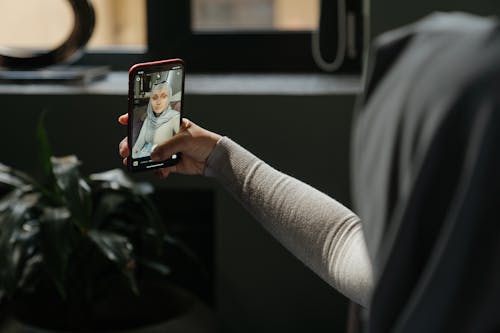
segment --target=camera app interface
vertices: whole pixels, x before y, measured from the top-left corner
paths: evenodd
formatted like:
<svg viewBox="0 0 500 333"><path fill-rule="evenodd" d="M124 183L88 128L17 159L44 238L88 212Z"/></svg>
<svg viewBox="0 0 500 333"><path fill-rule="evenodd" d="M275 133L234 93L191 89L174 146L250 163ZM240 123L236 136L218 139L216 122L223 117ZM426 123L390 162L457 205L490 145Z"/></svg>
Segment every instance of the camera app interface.
<svg viewBox="0 0 500 333"><path fill-rule="evenodd" d="M133 93L133 101L132 152L132 163L134 167L150 162L150 155L152 150L159 144L169 139L179 131L181 112L183 73L182 67L180 66L174 66L169 70L159 72L147 73L143 71L138 71L134 78ZM171 157L174 161L178 156L174 155Z"/></svg>

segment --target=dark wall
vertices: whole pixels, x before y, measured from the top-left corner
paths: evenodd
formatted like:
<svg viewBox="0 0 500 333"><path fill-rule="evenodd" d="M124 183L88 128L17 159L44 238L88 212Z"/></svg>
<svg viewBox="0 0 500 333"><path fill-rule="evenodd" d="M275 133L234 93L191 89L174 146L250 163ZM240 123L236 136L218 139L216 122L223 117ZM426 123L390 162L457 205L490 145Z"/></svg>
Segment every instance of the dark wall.
<svg viewBox="0 0 500 333"><path fill-rule="evenodd" d="M214 180L201 177L173 176L165 181L157 180L148 173L133 177L151 181L160 189L206 189L214 191L215 230L213 240L215 254L214 291L217 315L223 332L344 332L347 301L285 250ZM185 101L186 115L199 124L232 138L278 169L295 176L348 204L348 156L351 113L354 100L353 96L238 96L188 95ZM122 166L117 147L126 130L116 122L118 116L126 110L126 96L83 95L2 95L2 120L0 124L0 136L3 154L0 161L31 172L36 171L36 142L34 130L40 110L48 109L47 126L55 155L76 154L83 162L83 172L93 172Z"/></svg>

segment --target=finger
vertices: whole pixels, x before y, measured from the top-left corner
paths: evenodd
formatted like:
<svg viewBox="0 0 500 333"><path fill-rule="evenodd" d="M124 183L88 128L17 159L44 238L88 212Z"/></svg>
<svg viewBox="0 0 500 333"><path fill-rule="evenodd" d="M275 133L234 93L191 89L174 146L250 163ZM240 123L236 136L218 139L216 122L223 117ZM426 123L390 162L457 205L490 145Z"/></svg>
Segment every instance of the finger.
<svg viewBox="0 0 500 333"><path fill-rule="evenodd" d="M129 156L130 154L130 150L128 144L128 140L126 136L119 144L119 150L120 156L125 157Z"/></svg>
<svg viewBox="0 0 500 333"><path fill-rule="evenodd" d="M122 160L124 166L128 167L128 157L123 158L123 162Z"/></svg>
<svg viewBox="0 0 500 333"><path fill-rule="evenodd" d="M157 169L156 168L155 173L158 177L163 179L168 177L171 173L175 172L175 167L165 167L167 168L163 168Z"/></svg>
<svg viewBox="0 0 500 333"><path fill-rule="evenodd" d="M154 149L151 154L151 159L154 161L159 161L164 160L169 158L176 153L185 151L188 145L190 134L187 132L181 131L167 141L158 145Z"/></svg>
<svg viewBox="0 0 500 333"><path fill-rule="evenodd" d="M164 178L168 177L168 172L163 169L156 169L154 172L156 176L163 179Z"/></svg>
<svg viewBox="0 0 500 333"><path fill-rule="evenodd" d="M118 118L118 122L123 125L127 125L128 124L128 120L129 120L128 114L124 114L122 115Z"/></svg>
<svg viewBox="0 0 500 333"><path fill-rule="evenodd" d="M192 126L192 122L187 118L182 118L181 127L181 131L184 130L185 130Z"/></svg>

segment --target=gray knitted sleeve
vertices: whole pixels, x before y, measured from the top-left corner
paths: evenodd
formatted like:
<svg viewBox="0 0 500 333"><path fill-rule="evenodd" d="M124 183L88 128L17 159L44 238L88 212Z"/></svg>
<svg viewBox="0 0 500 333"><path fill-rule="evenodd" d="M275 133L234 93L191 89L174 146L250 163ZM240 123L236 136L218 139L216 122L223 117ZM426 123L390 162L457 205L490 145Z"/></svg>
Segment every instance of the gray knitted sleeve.
<svg viewBox="0 0 500 333"><path fill-rule="evenodd" d="M335 200L308 185L273 168L228 138L224 136L217 144L207 161L205 174L219 180L251 213L266 229L300 260L331 285L350 299L362 305L367 306L373 283L371 267L364 240L359 218L351 211Z"/></svg>

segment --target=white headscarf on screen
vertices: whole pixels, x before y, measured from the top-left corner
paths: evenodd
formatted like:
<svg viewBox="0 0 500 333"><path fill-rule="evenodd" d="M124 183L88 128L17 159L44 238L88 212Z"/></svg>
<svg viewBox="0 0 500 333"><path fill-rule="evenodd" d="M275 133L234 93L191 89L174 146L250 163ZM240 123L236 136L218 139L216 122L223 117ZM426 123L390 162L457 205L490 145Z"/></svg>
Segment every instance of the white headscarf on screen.
<svg viewBox="0 0 500 333"><path fill-rule="evenodd" d="M164 111L159 115L155 114L152 107L152 102L150 98L147 108L147 116L141 129L138 139L134 146L134 151L139 151L143 148L145 144L150 143L152 144L156 130L161 126L169 121L176 116L178 116L178 112L174 110L170 107L172 96L172 88L168 82L165 81L158 84L153 85L151 92L152 95L156 90L165 88L167 90L168 96L167 104Z"/></svg>

